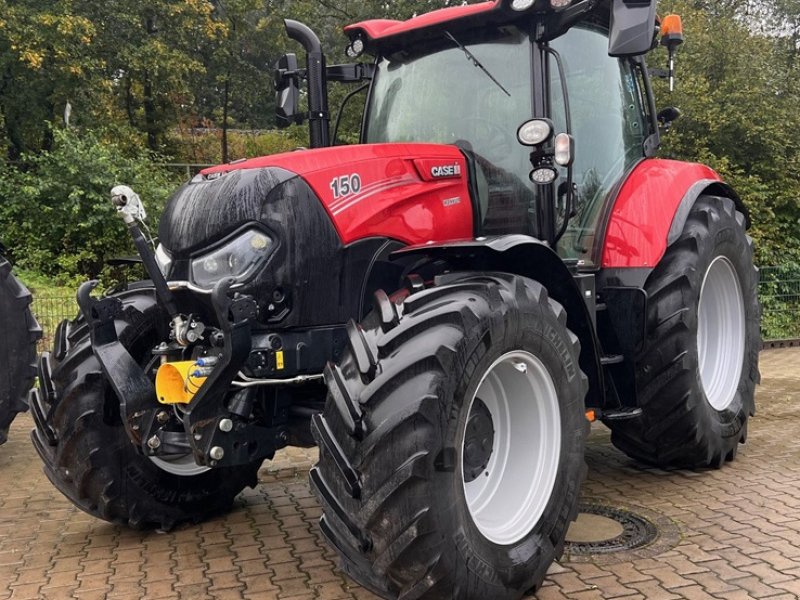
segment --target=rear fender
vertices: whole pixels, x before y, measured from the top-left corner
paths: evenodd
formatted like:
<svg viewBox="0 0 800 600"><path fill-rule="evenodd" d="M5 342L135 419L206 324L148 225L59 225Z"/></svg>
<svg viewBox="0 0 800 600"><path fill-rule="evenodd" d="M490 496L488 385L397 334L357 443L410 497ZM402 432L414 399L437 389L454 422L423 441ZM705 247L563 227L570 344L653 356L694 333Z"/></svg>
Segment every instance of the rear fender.
<svg viewBox="0 0 800 600"><path fill-rule="evenodd" d="M741 200L731 187L723 182L716 172L704 165L659 159L647 159L636 166L623 183L614 201L605 230L602 255L602 268L653 268L659 263L669 245L677 239L681 232L691 209L700 195L709 194L730 197L736 204L737 208L747 216L747 212Z"/></svg>
<svg viewBox="0 0 800 600"><path fill-rule="evenodd" d="M534 279L546 287L551 298L562 304L568 314L567 323L569 329L579 337L581 344L580 366L589 379L590 388L586 401L586 406L605 407L603 374L598 353L599 346L594 326L594 319L573 274L563 260L548 246L539 240L525 235L509 235L403 248L393 253L391 259L417 266L438 263L441 270L475 271L495 271L509 273Z"/></svg>
<svg viewBox="0 0 800 600"><path fill-rule="evenodd" d="M691 209L701 195L712 195L730 198L735 204L738 211L743 213L746 221L746 226L749 230L751 223L749 211L733 188L729 185L721 181L700 180L694 184L684 196L675 213L667 238L667 246L673 244L679 237L682 232Z"/></svg>

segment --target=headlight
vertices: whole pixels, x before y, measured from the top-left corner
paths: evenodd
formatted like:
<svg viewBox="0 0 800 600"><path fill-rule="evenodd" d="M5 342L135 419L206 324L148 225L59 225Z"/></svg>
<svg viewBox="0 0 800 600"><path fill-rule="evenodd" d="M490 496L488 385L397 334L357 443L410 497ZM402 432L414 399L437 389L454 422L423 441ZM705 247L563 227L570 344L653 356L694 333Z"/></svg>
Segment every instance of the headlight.
<svg viewBox="0 0 800 600"><path fill-rule="evenodd" d="M242 283L249 279L264 263L272 250L273 240L259 229L249 229L212 251L195 258L191 262L191 278L196 285L207 288L211 287L222 278L231 277Z"/></svg>

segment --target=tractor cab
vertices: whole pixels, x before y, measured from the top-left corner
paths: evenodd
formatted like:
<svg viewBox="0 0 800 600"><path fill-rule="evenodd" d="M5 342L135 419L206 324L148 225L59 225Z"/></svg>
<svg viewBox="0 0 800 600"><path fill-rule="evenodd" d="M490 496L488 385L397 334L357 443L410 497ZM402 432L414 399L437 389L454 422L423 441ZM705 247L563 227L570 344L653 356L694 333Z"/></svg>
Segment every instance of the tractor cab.
<svg viewBox="0 0 800 600"><path fill-rule="evenodd" d="M476 237L520 233L546 241L564 257L590 268L600 263L602 232L597 231L604 204L628 171L658 148L658 128L648 75L642 58L657 42L655 2L645 3L549 0L499 1L442 9L404 22L381 20L366 21L346 27L349 56L373 55L372 64L330 67L331 79L342 81L344 71L356 75L353 80L370 81L361 130L361 143L430 142L457 146L464 153L469 167ZM299 71L284 70L278 75L280 115L297 115L296 94L286 94L286 87L296 84ZM325 83L309 82L309 105L315 103L314 90L325 90ZM325 121L311 120L312 129L328 129Z"/></svg>

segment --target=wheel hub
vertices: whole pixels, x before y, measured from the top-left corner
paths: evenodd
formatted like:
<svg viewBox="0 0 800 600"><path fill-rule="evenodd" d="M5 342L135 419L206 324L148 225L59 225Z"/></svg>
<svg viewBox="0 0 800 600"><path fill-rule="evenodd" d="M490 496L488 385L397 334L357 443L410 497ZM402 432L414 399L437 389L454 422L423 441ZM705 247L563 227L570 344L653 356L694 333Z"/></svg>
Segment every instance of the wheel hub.
<svg viewBox="0 0 800 600"><path fill-rule="evenodd" d="M495 433L491 413L484 402L476 397L467 421L464 444L463 463L464 481L468 483L473 481L486 470L492 454Z"/></svg>

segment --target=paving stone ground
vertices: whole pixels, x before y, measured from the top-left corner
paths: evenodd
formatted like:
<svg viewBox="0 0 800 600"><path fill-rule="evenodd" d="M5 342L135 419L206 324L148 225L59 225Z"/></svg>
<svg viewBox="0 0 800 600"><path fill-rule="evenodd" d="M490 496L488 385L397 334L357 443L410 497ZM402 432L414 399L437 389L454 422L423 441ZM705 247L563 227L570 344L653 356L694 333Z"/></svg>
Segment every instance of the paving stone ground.
<svg viewBox="0 0 800 600"><path fill-rule="evenodd" d="M315 459L315 451L287 450L260 471L260 486L241 495L230 515L168 533L131 531L99 521L77 510L47 482L28 436L33 423L26 414L13 423L8 443L0 448L0 599L124 599L277 598L284 600L375 598L339 572L334 554L321 539L316 522L321 512L307 485L307 471ZM800 598L800 394L800 348L764 351L761 359L763 382L757 393L758 413L751 421L748 441L735 462L720 470L700 472L658 470L637 465L612 447L606 429L594 426L587 449L589 476L582 495L587 499L629 509L661 522L673 532L641 552L589 557L566 557L552 567L538 600L573 599L723 599L768 598L772 600Z"/></svg>

